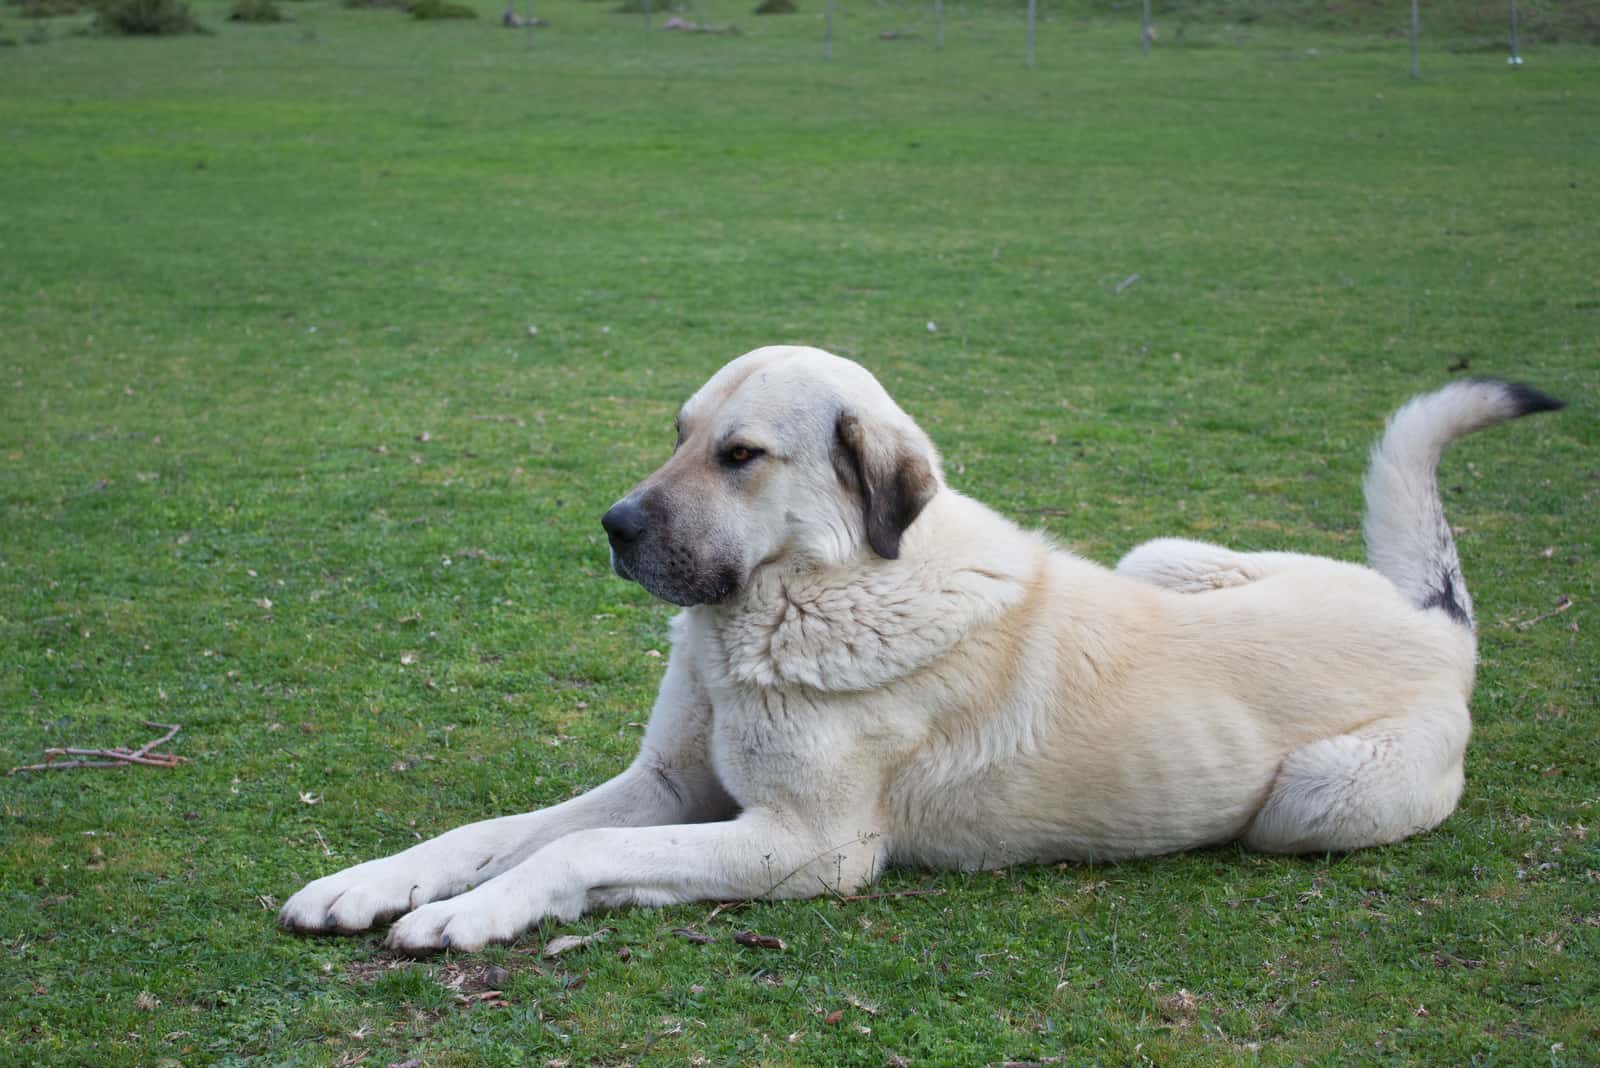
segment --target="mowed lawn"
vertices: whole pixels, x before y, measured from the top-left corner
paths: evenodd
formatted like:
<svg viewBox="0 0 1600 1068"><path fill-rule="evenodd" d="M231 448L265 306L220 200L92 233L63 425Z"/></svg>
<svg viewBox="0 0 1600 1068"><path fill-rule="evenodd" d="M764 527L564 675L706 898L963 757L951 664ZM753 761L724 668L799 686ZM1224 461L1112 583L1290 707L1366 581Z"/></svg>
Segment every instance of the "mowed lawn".
<svg viewBox="0 0 1600 1068"><path fill-rule="evenodd" d="M1139 57L1136 21L1053 12L1025 69L1018 11L950 6L941 53L926 7L852 3L836 17L833 61L822 62L820 0L785 20L697 0L691 19L741 25L741 36L669 34L593 3L539 1L552 26L527 36L483 19L442 24L306 2L280 27L237 26L203 0L210 37L122 41L68 35L0 51L0 764L34 764L48 747L136 746L176 723L181 768L61 771L0 777L0 1063L24 1065L976 1065L992 1062L1593 1064L1600 1060L1600 411L1600 82L1592 49L1534 48L1525 67L1427 39L1422 83L1407 80L1405 41L1194 23ZM609 573L598 515L671 450L675 406L724 359L776 341L815 343L865 361L941 444L952 484L1103 563L1157 533L1360 559L1359 482L1367 446L1398 402L1464 373L1517 377L1566 398L1572 407L1465 441L1446 460L1442 484L1481 621L1481 663L1464 801L1437 832L1352 856L1267 858L1231 846L1136 863L885 877L887 897L596 915L481 954L399 962L372 935L312 940L277 931L275 907L307 880L471 820L558 802L625 766L663 669L669 609ZM605 939L550 960L545 939L606 929ZM735 944L736 929L781 938L782 951ZM5 35L31 27L0 7Z"/></svg>

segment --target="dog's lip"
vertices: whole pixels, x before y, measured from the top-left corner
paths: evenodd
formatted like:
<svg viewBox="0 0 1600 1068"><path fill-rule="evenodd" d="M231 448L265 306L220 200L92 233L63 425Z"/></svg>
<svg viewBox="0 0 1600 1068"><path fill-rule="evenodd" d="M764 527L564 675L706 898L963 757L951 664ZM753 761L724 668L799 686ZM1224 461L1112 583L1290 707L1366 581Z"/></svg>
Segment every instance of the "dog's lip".
<svg viewBox="0 0 1600 1068"><path fill-rule="evenodd" d="M705 590L679 588L656 582L652 579L639 577L618 569L619 575L637 583L654 597L680 607L689 608L705 605L719 605L734 599L740 588L738 583L733 581L722 581Z"/></svg>
<svg viewBox="0 0 1600 1068"><path fill-rule="evenodd" d="M631 581L637 581L627 566L624 559L613 549L610 552L610 560L613 571L621 577Z"/></svg>

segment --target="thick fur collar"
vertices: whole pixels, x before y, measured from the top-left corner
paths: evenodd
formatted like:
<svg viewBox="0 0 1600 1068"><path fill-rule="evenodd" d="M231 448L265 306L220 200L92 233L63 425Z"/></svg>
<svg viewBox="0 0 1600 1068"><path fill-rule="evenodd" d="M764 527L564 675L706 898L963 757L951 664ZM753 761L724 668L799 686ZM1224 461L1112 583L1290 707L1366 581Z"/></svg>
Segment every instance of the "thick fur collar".
<svg viewBox="0 0 1600 1068"><path fill-rule="evenodd" d="M863 551L860 558L840 565L797 570L774 567L758 574L734 604L699 609L712 665L732 685L768 687L801 686L828 693L879 689L935 663L975 628L991 623L1024 598L1030 577L1038 573L1045 549L1043 542L952 491L943 489L907 533L899 560L885 560ZM924 525L942 530L939 542L919 536ZM950 538L951 531L963 531L968 537Z"/></svg>

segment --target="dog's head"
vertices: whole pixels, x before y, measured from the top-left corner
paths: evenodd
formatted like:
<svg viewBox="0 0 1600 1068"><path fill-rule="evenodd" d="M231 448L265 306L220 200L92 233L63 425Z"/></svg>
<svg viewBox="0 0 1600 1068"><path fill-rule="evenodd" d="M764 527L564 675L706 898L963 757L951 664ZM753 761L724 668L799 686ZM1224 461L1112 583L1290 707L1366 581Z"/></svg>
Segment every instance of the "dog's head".
<svg viewBox="0 0 1600 1068"><path fill-rule="evenodd" d="M862 366L814 348L776 346L755 350L728 363L683 405L677 419L677 444L671 459L622 498L601 519L610 541L613 569L663 599L681 605L720 603L736 597L757 570L768 566L806 567L841 563L865 553L897 559L903 534L942 485L938 456L926 436Z"/></svg>

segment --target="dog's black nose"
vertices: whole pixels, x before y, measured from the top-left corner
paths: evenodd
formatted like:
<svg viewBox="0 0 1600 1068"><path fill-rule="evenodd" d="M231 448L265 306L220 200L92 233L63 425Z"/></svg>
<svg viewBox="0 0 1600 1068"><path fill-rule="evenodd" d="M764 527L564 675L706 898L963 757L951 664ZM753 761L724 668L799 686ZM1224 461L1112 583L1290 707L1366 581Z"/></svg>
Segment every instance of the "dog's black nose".
<svg viewBox="0 0 1600 1068"><path fill-rule="evenodd" d="M601 520L603 526L612 542L616 544L627 544L636 541L645 529L645 517L642 509L632 498L625 498L606 512Z"/></svg>

